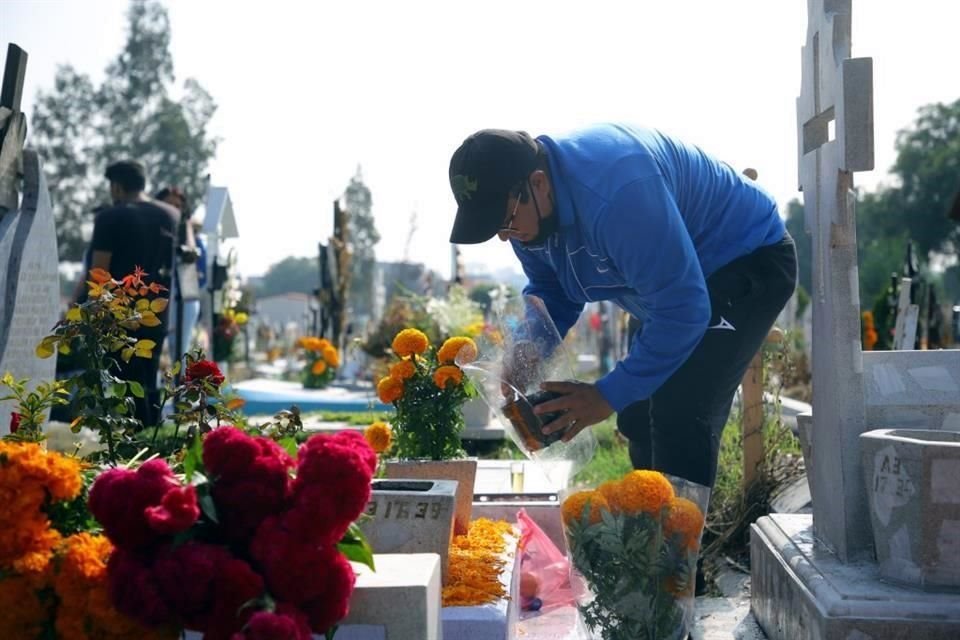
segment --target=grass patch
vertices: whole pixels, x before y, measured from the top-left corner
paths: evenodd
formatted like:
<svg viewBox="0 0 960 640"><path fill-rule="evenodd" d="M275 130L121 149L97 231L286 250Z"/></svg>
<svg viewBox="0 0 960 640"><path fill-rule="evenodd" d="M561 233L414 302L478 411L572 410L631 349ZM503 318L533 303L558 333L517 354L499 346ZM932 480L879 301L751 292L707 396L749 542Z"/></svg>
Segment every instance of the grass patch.
<svg viewBox="0 0 960 640"><path fill-rule="evenodd" d="M630 462L627 443L619 434L616 428L615 417L611 417L592 428L597 440L597 446L590 462L574 476L571 485L576 486L596 486L607 481L618 479L633 469Z"/></svg>

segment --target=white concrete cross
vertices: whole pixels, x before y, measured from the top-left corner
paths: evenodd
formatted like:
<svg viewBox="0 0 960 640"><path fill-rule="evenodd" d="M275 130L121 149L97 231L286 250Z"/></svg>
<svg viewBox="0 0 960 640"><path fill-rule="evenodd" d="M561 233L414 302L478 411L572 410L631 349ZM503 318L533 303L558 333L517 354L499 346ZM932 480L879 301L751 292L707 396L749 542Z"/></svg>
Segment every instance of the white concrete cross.
<svg viewBox="0 0 960 640"><path fill-rule="evenodd" d="M851 0L808 0L807 42L802 50L802 86L797 101L800 187L803 192L807 231L812 235L814 256L813 327L813 468L807 471L816 478L812 486L815 535L844 560L870 552L872 541L859 458L858 436L866 429L860 327L853 172L873 169L872 58L850 58Z"/></svg>

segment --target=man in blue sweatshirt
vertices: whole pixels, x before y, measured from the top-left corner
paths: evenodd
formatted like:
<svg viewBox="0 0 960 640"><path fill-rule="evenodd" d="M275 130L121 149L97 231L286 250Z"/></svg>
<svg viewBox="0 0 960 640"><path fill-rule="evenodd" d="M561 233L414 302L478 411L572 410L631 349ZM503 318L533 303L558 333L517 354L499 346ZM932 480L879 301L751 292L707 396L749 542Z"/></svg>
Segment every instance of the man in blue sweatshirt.
<svg viewBox="0 0 960 640"><path fill-rule="evenodd" d="M631 460L635 468L653 468L711 487L715 479L720 437L736 390L748 365L796 286L796 253L771 196L732 168L695 147L651 129L615 124L602 124L560 136L531 137L522 131L482 130L468 137L450 159L449 179L458 207L450 239L457 244L482 243L496 236L511 243L529 281L523 292L542 298L561 335L567 334L587 302L610 300L629 313L638 326L626 357L594 384L564 381L545 382L543 389L564 394L537 407L537 413L563 412L561 417L544 426L544 432L563 431L565 439L617 412L618 429L629 439Z"/></svg>

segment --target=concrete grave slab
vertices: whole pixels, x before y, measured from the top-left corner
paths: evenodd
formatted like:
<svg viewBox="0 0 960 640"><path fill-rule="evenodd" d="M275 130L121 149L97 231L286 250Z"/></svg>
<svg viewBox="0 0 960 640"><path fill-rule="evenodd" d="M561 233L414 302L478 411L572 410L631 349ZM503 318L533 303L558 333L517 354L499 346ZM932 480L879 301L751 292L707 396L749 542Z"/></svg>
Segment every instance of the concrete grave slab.
<svg viewBox="0 0 960 640"><path fill-rule="evenodd" d="M814 542L811 515L776 514L758 520L751 528L752 610L769 640L913 640L954 640L960 636L960 599L954 594L926 592L882 581L877 564L869 561L842 562L838 557Z"/></svg>

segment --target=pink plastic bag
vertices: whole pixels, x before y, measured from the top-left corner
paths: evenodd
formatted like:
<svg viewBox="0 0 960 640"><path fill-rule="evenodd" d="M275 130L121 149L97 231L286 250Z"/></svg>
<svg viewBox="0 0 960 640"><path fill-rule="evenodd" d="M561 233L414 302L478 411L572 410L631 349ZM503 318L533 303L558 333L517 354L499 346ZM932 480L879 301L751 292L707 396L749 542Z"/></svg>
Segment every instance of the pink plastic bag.
<svg viewBox="0 0 960 640"><path fill-rule="evenodd" d="M567 557L531 517L526 513L525 509L520 509L517 516L520 533L519 547L521 560L520 571L521 619L540 612L563 606L574 606L576 602L576 595L571 587L570 578L570 565Z"/></svg>

